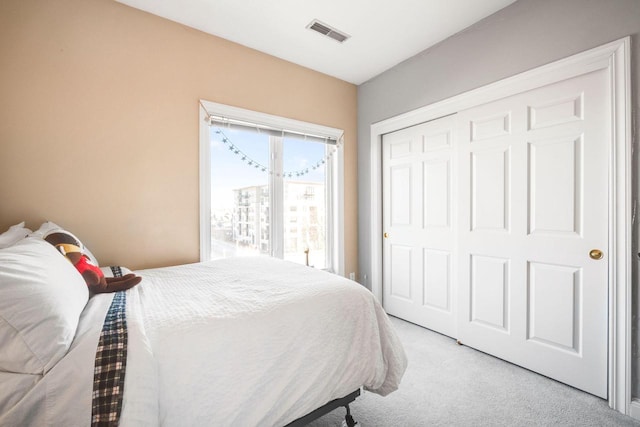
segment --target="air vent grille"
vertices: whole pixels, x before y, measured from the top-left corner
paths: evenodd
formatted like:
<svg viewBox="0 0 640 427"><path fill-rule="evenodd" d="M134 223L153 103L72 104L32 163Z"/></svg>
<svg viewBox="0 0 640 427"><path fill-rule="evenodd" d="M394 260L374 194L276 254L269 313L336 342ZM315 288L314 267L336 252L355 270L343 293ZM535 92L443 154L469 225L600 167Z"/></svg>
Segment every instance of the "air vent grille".
<svg viewBox="0 0 640 427"><path fill-rule="evenodd" d="M314 20L306 27L321 34L331 38L341 43L348 39L350 36L317 20Z"/></svg>

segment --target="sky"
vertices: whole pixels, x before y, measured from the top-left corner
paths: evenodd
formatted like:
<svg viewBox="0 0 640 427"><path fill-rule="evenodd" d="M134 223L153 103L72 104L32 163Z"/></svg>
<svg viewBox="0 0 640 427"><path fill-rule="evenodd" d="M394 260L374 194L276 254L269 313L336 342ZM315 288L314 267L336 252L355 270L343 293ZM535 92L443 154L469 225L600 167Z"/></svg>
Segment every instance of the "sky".
<svg viewBox="0 0 640 427"><path fill-rule="evenodd" d="M212 208L214 212L219 209L227 209L233 207L233 189L257 185L267 185L269 180L269 173L246 163L251 160L269 168L269 136L252 132L229 129L224 129L222 134L215 133L217 129L214 125L211 129L211 166ZM298 181L324 182L325 166L314 171L311 166L325 157L325 144L297 139L285 138L283 142L284 159L283 157L284 173L291 172L295 174L290 179ZM299 177L295 176L296 171L304 170L309 167L309 173ZM237 154L229 149L230 143L241 152ZM229 142L225 144L222 139L226 136ZM246 161L242 160L243 154L246 155Z"/></svg>

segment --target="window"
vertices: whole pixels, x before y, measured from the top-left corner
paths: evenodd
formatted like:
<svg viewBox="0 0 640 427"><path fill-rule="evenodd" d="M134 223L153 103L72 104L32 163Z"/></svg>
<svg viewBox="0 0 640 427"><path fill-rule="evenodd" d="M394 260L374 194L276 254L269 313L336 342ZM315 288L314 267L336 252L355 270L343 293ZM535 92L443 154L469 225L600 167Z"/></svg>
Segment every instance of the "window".
<svg viewBox="0 0 640 427"><path fill-rule="evenodd" d="M342 131L325 127L208 102L201 100L200 155L201 206L200 235L201 261L231 256L268 255L304 264L308 255L309 265L343 274L342 221Z"/></svg>

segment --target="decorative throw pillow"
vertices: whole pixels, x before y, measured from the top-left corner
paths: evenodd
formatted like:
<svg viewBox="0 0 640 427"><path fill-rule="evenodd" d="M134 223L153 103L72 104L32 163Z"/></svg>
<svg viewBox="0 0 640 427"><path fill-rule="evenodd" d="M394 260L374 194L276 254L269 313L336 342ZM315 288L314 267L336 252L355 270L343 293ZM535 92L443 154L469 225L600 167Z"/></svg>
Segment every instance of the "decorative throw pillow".
<svg viewBox="0 0 640 427"><path fill-rule="evenodd" d="M89 293L84 280L71 263L46 241L34 238L26 238L9 247L0 250L0 371L30 374L43 374L49 371L67 352L75 336L80 316L89 298Z"/></svg>
<svg viewBox="0 0 640 427"><path fill-rule="evenodd" d="M25 223L24 221L20 223L12 226L6 231L0 234L0 249L8 247L14 244L23 239L27 236L33 232L29 229L24 227Z"/></svg>

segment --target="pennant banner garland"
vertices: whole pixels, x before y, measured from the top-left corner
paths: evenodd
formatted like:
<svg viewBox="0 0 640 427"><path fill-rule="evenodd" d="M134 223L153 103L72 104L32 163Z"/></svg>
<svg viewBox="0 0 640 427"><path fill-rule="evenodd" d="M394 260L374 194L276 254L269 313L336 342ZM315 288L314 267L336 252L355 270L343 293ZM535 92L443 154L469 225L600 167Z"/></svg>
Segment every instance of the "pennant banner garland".
<svg viewBox="0 0 640 427"><path fill-rule="evenodd" d="M266 165L264 165L254 160L245 153L226 136L220 127L215 129L215 134L220 135L221 141L227 146L228 150L239 157L241 161L249 167L252 167L273 176L274 172ZM285 171L281 174L276 172L276 176L280 177L281 176L286 178L299 177L303 176L321 167L326 164L343 144L343 140L339 139L336 144L329 149L326 155L312 164L312 166L303 169L292 171Z"/></svg>

